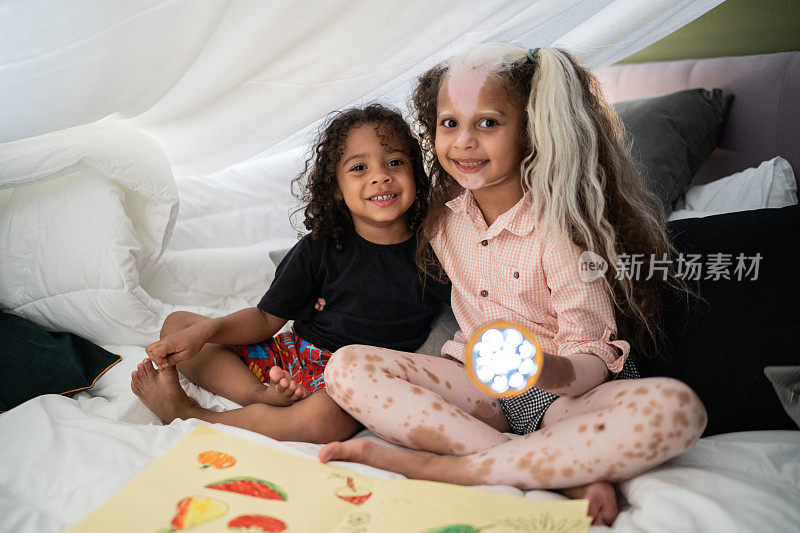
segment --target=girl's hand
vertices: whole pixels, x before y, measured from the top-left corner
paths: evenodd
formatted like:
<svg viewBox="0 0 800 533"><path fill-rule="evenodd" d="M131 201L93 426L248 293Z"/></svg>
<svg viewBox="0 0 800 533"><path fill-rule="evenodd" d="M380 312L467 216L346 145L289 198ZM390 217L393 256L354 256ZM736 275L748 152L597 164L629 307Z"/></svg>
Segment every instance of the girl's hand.
<svg viewBox="0 0 800 533"><path fill-rule="evenodd" d="M202 348L205 344L206 340L191 329L193 328L188 328L170 335L146 347L146 352L149 357L155 364L160 371L166 367L174 366L195 356Z"/></svg>

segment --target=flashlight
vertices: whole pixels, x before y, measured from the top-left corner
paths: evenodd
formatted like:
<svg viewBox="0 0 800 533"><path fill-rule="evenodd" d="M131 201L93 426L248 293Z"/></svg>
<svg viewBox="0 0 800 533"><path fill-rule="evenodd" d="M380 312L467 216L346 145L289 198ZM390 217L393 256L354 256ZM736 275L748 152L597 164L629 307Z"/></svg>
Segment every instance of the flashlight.
<svg viewBox="0 0 800 533"><path fill-rule="evenodd" d="M500 320L491 322L477 329L470 338L465 350L465 365L467 373L478 388L489 395L506 398L520 395L535 385L543 365L543 353L534 335L527 329L515 323Z"/></svg>

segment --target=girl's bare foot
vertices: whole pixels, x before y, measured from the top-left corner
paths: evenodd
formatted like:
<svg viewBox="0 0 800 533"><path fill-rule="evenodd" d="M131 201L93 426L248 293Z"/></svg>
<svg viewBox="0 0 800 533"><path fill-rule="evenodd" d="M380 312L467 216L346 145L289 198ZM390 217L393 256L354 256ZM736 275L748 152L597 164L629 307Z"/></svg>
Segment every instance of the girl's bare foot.
<svg viewBox="0 0 800 533"><path fill-rule="evenodd" d="M131 388L135 395L140 398L145 405L163 421L168 424L177 418L185 419L192 417L192 413L199 407L198 402L187 395L179 383L177 370L173 367L166 367L162 370L156 370L152 365L151 360L146 358L137 367L131 374Z"/></svg>
<svg viewBox="0 0 800 533"><path fill-rule="evenodd" d="M318 455L320 462L326 462L334 460L356 462L402 474L409 478L433 480L467 485L480 484L480 480L471 478L467 474L458 475L457 463L461 458L434 454L427 452L389 448L365 439L354 439L343 442L331 442L322 447ZM600 481L560 491L572 499L585 499L589 500L588 513L593 519L593 525L613 525L618 513L616 494L612 485L606 481Z"/></svg>
<svg viewBox="0 0 800 533"><path fill-rule="evenodd" d="M598 481L585 485L562 490L561 492L572 499L587 499L589 502L588 513L593 519L592 525L603 525L612 526L619 513L617 503L616 494L613 486L608 481Z"/></svg>
<svg viewBox="0 0 800 533"><path fill-rule="evenodd" d="M281 368L273 365L269 370L269 385L263 393L260 402L275 406L287 406L303 399L307 398L310 394L303 386L293 380L289 374Z"/></svg>

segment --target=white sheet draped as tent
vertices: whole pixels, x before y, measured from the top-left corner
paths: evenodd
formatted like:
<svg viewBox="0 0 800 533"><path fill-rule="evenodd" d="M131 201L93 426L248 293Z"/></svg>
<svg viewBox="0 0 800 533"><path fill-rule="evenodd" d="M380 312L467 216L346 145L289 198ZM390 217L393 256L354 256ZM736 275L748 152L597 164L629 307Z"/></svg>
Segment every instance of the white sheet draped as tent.
<svg viewBox="0 0 800 533"><path fill-rule="evenodd" d="M390 0L263 1L253 0L129 0L122 2L87 0L10 0L0 6L0 142L7 142L91 122L111 115L146 130L162 144L177 176L214 172L258 155L332 111L389 94L400 96L410 80L431 65L463 47L485 40L508 41L528 47L556 45L572 50L591 66L612 63L667 35L717 5L721 0L546 0L464 1Z"/></svg>
<svg viewBox="0 0 800 533"><path fill-rule="evenodd" d="M309 136L328 112L376 100L402 108L418 74L461 48L487 40L514 42L525 47L557 45L572 51L591 67L611 63L652 43L719 4L721 0L469 0L433 2L422 0L231 1L213 0L128 0L124 2L85 0L5 0L0 11L0 306L52 329L75 332L101 344L145 344L155 339L164 316L177 307L214 315L254 304L272 277L273 267L266 259L266 252L292 243L296 235L288 216L293 203L288 181L296 175Z"/></svg>

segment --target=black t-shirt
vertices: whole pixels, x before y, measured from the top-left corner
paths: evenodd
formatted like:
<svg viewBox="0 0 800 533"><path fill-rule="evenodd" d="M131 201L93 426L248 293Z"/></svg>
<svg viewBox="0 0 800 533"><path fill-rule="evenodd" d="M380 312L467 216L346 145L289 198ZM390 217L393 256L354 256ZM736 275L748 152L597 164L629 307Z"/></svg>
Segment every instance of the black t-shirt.
<svg viewBox="0 0 800 533"><path fill-rule="evenodd" d="M371 243L352 230L343 237L343 250L337 250L332 240L326 237L313 238L308 234L294 246L278 266L273 282L259 303L257 308L284 319L293 320L297 336L323 349L332 351L349 344L364 344L411 352L425 341L443 302L449 303L450 285L427 278L423 295L418 272L414 262L416 243L414 238L398 244L382 245ZM325 303L321 311L314 308L320 297Z"/></svg>

